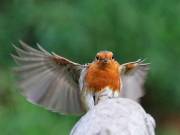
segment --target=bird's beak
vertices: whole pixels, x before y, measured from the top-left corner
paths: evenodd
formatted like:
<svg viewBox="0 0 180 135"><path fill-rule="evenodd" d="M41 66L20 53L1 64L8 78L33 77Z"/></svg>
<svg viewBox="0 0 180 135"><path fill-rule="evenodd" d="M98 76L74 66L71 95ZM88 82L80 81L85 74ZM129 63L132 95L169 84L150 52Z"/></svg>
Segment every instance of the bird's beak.
<svg viewBox="0 0 180 135"><path fill-rule="evenodd" d="M102 59L103 64L104 63L108 63L109 61L109 59Z"/></svg>

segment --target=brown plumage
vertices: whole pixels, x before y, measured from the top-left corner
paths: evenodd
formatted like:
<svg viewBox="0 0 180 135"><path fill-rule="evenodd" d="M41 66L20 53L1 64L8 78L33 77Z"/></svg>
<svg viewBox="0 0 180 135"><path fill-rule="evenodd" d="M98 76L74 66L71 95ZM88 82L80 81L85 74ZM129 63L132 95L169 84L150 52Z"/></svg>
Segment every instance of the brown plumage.
<svg viewBox="0 0 180 135"><path fill-rule="evenodd" d="M120 85L121 87L120 80L120 73L119 66L120 66L118 62L114 60L112 53L113 52L106 51L102 51L97 54L95 62L91 63L88 67L87 73L85 77L85 82L87 83L87 87L91 90L95 92L101 91L103 88L108 87L112 89L113 91L117 91L120 90ZM107 62L102 61L104 60L107 60Z"/></svg>

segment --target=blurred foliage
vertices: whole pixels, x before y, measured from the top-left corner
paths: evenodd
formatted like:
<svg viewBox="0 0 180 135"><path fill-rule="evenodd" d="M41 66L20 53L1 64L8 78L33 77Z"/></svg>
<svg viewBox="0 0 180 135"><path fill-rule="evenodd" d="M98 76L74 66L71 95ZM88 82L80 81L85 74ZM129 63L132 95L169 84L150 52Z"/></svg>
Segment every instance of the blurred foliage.
<svg viewBox="0 0 180 135"><path fill-rule="evenodd" d="M48 0L1 0L0 9L0 130L5 135L18 134L37 135L42 134L46 135L55 134L67 134L78 117L70 117L53 114L27 103L16 91L18 89L15 83L15 79L12 75L11 69L14 64L9 53L15 53L11 43L17 44L20 39L30 44L35 47L35 43L38 42L46 49L60 54L77 62L84 63L92 62L97 51L102 50L109 50L113 51L117 59L122 63L136 60L139 58L147 58L147 62L151 62L151 70L146 85L147 93L143 100L143 104L147 111L153 114L157 121L163 114L180 113L180 74L179 70L180 66L180 44L180 1L176 0L169 1L167 0L144 0L140 1L136 0L126 0L122 1L118 0L79 0L75 1L71 0L56 0L52 1ZM176 135L176 131L172 131L166 132L159 130L158 134L167 135Z"/></svg>

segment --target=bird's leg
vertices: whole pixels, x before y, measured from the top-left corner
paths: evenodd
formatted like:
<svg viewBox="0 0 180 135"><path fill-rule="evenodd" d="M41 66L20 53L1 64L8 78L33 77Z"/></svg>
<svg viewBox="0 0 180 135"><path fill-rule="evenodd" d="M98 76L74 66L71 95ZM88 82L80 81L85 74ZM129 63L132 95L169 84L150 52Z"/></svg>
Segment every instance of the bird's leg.
<svg viewBox="0 0 180 135"><path fill-rule="evenodd" d="M115 91L115 92L111 89L109 87L105 87L104 89L98 92L96 92L95 97L95 105L102 101L106 100L107 99L118 97L119 97L119 91Z"/></svg>
<svg viewBox="0 0 180 135"><path fill-rule="evenodd" d="M82 104L85 110L87 111L93 108L95 103L94 102L94 93L92 91L84 89L84 90L81 91L81 98Z"/></svg>

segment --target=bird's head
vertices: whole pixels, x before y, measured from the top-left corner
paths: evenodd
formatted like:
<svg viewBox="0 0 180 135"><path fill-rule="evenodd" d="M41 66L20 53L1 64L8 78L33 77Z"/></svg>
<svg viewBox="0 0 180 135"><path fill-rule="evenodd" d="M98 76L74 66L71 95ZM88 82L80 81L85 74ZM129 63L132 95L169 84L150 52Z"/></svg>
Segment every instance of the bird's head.
<svg viewBox="0 0 180 135"><path fill-rule="evenodd" d="M114 61L113 53L110 51L101 51L97 53L96 56L95 61L99 63L106 64L110 63L110 62Z"/></svg>

